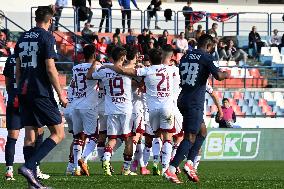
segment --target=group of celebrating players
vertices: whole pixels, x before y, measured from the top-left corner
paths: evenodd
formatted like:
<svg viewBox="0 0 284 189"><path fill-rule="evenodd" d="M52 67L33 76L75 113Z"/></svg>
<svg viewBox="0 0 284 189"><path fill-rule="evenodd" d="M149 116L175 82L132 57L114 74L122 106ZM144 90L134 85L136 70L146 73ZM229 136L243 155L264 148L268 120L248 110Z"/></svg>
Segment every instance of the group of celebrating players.
<svg viewBox="0 0 284 189"><path fill-rule="evenodd" d="M71 173L75 176L89 175L87 163L95 150L103 165L104 174L111 176L113 171L110 161L112 156L122 143L125 143L124 154L124 163L121 171L123 175L137 175L137 169L140 165L140 174L144 175L151 174L147 168L151 149L153 153L153 175L162 175L168 180L175 183L182 183L176 175L180 172L179 165L186 157L188 157L183 169L189 179L195 182L199 181L196 171L200 158L200 149L206 137L206 127L204 121L204 114L205 92L211 94L219 109L221 109L211 87L207 81L211 73L216 80L222 80L228 78L228 74L219 70L213 63L213 58L210 53L214 48L212 36L204 35L199 38L198 47L183 56L179 65L175 65L171 60L173 53L173 48L169 44L160 49L152 49L149 53L149 62L137 63L138 51L130 45L126 48L109 46L107 50L109 62L103 63L96 61L94 45L86 45L83 50L85 61L73 67L73 76L68 89L68 103L62 94L54 61L56 54L54 47L55 41L51 34L47 31L50 26L53 13L51 7L39 7L36 13L37 26L29 31L24 33L17 43L15 51L16 69L16 82L17 94L12 101L14 105L17 98L19 98L19 114L21 125L25 126L25 143L24 148L25 164L20 167L19 171L27 180L31 188L46 188L37 180L35 171L38 164L64 137L64 130L61 117L53 95L53 87L59 97L60 103L65 108L64 115L70 131L73 135L73 141L71 145L69 160L66 173ZM35 149L35 142L38 137L38 128L47 125L52 134ZM159 165L161 160L162 171L160 174ZM223 111L219 111L221 118ZM143 138L145 145L141 145Z"/></svg>

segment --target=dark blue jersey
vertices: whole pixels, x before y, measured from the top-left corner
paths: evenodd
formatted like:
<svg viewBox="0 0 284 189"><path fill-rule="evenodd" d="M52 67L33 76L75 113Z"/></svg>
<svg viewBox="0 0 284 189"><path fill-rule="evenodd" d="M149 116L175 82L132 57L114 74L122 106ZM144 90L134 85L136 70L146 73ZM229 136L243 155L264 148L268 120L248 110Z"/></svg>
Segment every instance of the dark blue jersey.
<svg viewBox="0 0 284 189"><path fill-rule="evenodd" d="M191 107L195 108L199 108L203 109L205 98L206 87L206 83L210 73L216 78L219 70L214 64L212 55L203 51L199 49L194 49L187 54L182 57L179 67L181 80L181 86L182 90L181 92L184 96L186 100L186 104Z"/></svg>
<svg viewBox="0 0 284 189"><path fill-rule="evenodd" d="M16 68L16 60L15 55L10 55L6 61L5 66L3 73L3 75L9 79L9 83L8 81L6 88L8 95L8 105L13 105L14 103L15 97L17 96L17 92L16 75L15 76Z"/></svg>
<svg viewBox="0 0 284 189"><path fill-rule="evenodd" d="M55 47L55 39L52 34L41 28L36 27L24 33L23 34L18 41L15 50L15 56L20 58L20 65L21 63L20 71L21 75L18 86L19 88L19 93L28 95L33 96L52 97L53 95L52 85L51 85L46 69L46 59L56 59L57 57Z"/></svg>

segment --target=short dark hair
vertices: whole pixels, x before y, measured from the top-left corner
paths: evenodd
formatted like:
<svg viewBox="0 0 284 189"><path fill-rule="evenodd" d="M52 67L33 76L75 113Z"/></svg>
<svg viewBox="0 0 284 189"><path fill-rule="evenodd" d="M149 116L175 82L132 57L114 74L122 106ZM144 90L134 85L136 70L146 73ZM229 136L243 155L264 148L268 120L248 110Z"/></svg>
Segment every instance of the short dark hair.
<svg viewBox="0 0 284 189"><path fill-rule="evenodd" d="M212 36L207 34L204 34L200 36L198 40L198 47L205 47L210 44L213 44L214 42L214 40Z"/></svg>
<svg viewBox="0 0 284 189"><path fill-rule="evenodd" d="M223 104L226 100L227 101L229 102L228 98L223 98L222 101Z"/></svg>
<svg viewBox="0 0 284 189"><path fill-rule="evenodd" d="M162 51L165 52L170 53L168 52L173 52L174 50L172 46L173 45L167 44L162 46Z"/></svg>
<svg viewBox="0 0 284 189"><path fill-rule="evenodd" d="M117 61L122 57L126 55L127 55L127 50L126 52L125 48L121 47L115 47L112 51L112 57L114 61Z"/></svg>
<svg viewBox="0 0 284 189"><path fill-rule="evenodd" d="M93 55L95 59L95 54L96 50L94 45L88 45L84 47L83 50L84 58L87 60L92 58Z"/></svg>
<svg viewBox="0 0 284 189"><path fill-rule="evenodd" d="M54 13L54 12L51 6L39 6L35 12L35 21L40 23L42 22L47 23L50 19L51 18L53 17Z"/></svg>
<svg viewBox="0 0 284 189"><path fill-rule="evenodd" d="M121 29L117 28L116 27L115 34L120 34L120 30Z"/></svg>
<svg viewBox="0 0 284 189"><path fill-rule="evenodd" d="M128 46L126 50L127 50L127 54L126 57L128 61L129 59L129 61L134 59L136 56L138 52L137 48L133 46Z"/></svg>
<svg viewBox="0 0 284 189"><path fill-rule="evenodd" d="M149 59L152 65L157 65L161 64L162 58L162 51L158 49L154 49L156 48L152 49L149 51Z"/></svg>

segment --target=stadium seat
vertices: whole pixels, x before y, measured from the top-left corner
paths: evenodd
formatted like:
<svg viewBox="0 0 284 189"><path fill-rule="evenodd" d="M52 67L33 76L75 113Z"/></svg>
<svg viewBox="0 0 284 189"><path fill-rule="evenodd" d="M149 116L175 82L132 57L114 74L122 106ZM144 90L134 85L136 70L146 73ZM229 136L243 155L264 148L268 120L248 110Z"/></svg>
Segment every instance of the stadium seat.
<svg viewBox="0 0 284 189"><path fill-rule="evenodd" d="M243 99L239 99L238 101L238 105L241 106L247 105L247 102Z"/></svg>
<svg viewBox="0 0 284 189"><path fill-rule="evenodd" d="M274 100L277 101L279 99L283 99L283 94L280 92L274 92L274 96L273 94L274 98Z"/></svg>
<svg viewBox="0 0 284 189"><path fill-rule="evenodd" d="M261 47L261 54L260 52L261 55L270 56L271 55L270 51L270 47Z"/></svg>
<svg viewBox="0 0 284 189"><path fill-rule="evenodd" d="M275 112L281 111L280 107L276 105L274 107L273 105L272 111Z"/></svg>
<svg viewBox="0 0 284 189"><path fill-rule="evenodd" d="M236 62L234 61L228 61L228 66L236 66Z"/></svg>
<svg viewBox="0 0 284 189"><path fill-rule="evenodd" d="M237 106L237 104L235 100L231 98L228 99L231 106Z"/></svg>
<svg viewBox="0 0 284 189"><path fill-rule="evenodd" d="M225 61L219 61L219 66L221 67L225 66L229 66L226 64L229 62Z"/></svg>
<svg viewBox="0 0 284 189"><path fill-rule="evenodd" d="M280 53L278 47L271 47L271 53L273 56L276 55L280 55Z"/></svg>
<svg viewBox="0 0 284 189"><path fill-rule="evenodd" d="M284 47L282 47L281 50L281 55L284 55Z"/></svg>
<svg viewBox="0 0 284 189"><path fill-rule="evenodd" d="M244 99L248 100L248 99L252 98L251 92L249 91L245 91L244 95Z"/></svg>
<svg viewBox="0 0 284 189"><path fill-rule="evenodd" d="M228 98L228 99L232 98L232 96L231 92L227 91L225 91L224 94L223 98Z"/></svg>
<svg viewBox="0 0 284 189"><path fill-rule="evenodd" d="M263 94L263 98L268 101L273 101L274 99L272 92L268 91L265 91Z"/></svg>
<svg viewBox="0 0 284 189"><path fill-rule="evenodd" d="M261 107L262 107L267 105L267 101L265 99L261 98L260 97L258 105Z"/></svg>
<svg viewBox="0 0 284 189"><path fill-rule="evenodd" d="M239 78L240 76L239 69L237 67L233 67L232 69L231 67L231 72L230 76L233 78Z"/></svg>
<svg viewBox="0 0 284 189"><path fill-rule="evenodd" d="M236 99L243 99L243 93L239 92L240 91L235 91L233 95L233 98Z"/></svg>
<svg viewBox="0 0 284 189"><path fill-rule="evenodd" d="M241 108L242 112L245 112L252 109L246 104L242 105Z"/></svg>
<svg viewBox="0 0 284 189"><path fill-rule="evenodd" d="M260 99L261 97L262 99L262 96L260 92L259 91L255 91L254 94L253 98L256 100Z"/></svg>

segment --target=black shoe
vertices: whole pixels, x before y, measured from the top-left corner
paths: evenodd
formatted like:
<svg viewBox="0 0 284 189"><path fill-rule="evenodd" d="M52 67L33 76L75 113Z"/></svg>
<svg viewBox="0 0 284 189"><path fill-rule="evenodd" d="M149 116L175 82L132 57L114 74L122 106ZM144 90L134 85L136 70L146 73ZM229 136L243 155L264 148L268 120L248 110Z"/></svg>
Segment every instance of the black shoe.
<svg viewBox="0 0 284 189"><path fill-rule="evenodd" d="M18 169L18 173L24 176L27 180L30 186L36 188L42 188L45 186L41 186L43 185L36 179L34 175L33 170L29 169L24 165L23 165Z"/></svg>

